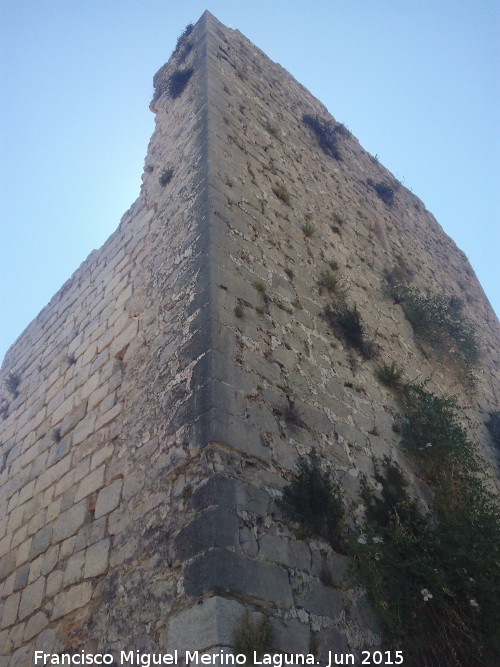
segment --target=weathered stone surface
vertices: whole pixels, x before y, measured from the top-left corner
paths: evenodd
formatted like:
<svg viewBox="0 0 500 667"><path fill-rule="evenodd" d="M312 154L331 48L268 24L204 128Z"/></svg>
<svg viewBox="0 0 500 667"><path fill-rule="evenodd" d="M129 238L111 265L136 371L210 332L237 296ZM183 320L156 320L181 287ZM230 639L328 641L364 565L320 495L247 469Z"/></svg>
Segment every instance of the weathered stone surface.
<svg viewBox="0 0 500 667"><path fill-rule="evenodd" d="M4 603L0 627L3 628L7 627L13 624L16 619L19 606L20 597L20 593L14 593L7 598Z"/></svg>
<svg viewBox="0 0 500 667"><path fill-rule="evenodd" d="M177 559L186 560L198 554L211 548L230 547L236 547L239 541L238 518L235 513L225 508L211 508L196 516L194 520L181 530L175 541L175 552Z"/></svg>
<svg viewBox="0 0 500 667"><path fill-rule="evenodd" d="M77 504L71 507L60 515L54 524L53 533L53 541L58 542L67 538L74 534L83 524L86 518L86 508L84 500Z"/></svg>
<svg viewBox="0 0 500 667"><path fill-rule="evenodd" d="M312 583L307 587L305 591L296 596L296 605L302 607L308 611L318 615L335 617L343 610L343 601L341 593L337 590L330 587L327 587L320 583Z"/></svg>
<svg viewBox="0 0 500 667"><path fill-rule="evenodd" d="M318 657L320 661L325 662L329 661L329 653L339 656L338 660L341 661L341 656L345 656L349 652L345 635L335 629L321 629L317 634L318 648Z"/></svg>
<svg viewBox="0 0 500 667"><path fill-rule="evenodd" d="M196 490L192 499L193 506L198 509L203 509L212 505L220 505L224 507L240 509L262 516L267 515L268 505L268 500L264 491L242 483L238 480L226 476L221 474L214 474L209 478L208 482Z"/></svg>
<svg viewBox="0 0 500 667"><path fill-rule="evenodd" d="M187 595L192 596L202 595L209 592L222 591L259 598L279 605L288 608L294 603L287 574L282 568L244 557L222 549L215 549L203 555L189 565L186 570L185 589Z"/></svg>
<svg viewBox="0 0 500 667"><path fill-rule="evenodd" d="M48 624L49 620L46 614L40 611L33 615L29 620L26 625L24 632L24 640L27 641L31 640L34 636L38 635Z"/></svg>
<svg viewBox="0 0 500 667"><path fill-rule="evenodd" d="M335 553L330 553L326 554L319 551L312 551L312 563L311 572L322 580L326 579L331 581L336 587L346 583L346 577L351 559L344 555Z"/></svg>
<svg viewBox="0 0 500 667"><path fill-rule="evenodd" d="M118 479L108 486L101 489L98 494L95 509L95 518L97 519L113 511L119 505L123 479Z"/></svg>
<svg viewBox="0 0 500 667"><path fill-rule="evenodd" d="M266 535L259 541L259 556L265 559L277 562L294 568L305 569L309 569L311 561L311 555L308 547L305 542L285 539L277 536Z"/></svg>
<svg viewBox="0 0 500 667"><path fill-rule="evenodd" d="M104 539L92 545L86 550L85 555L84 576L85 578L92 577L102 574L108 569L108 556L110 545L110 539Z"/></svg>
<svg viewBox="0 0 500 667"><path fill-rule="evenodd" d="M54 608L51 616L51 620L55 620L87 604L91 598L92 592L92 586L90 582L85 582L74 586L58 594L55 598Z"/></svg>
<svg viewBox="0 0 500 667"><path fill-rule="evenodd" d="M183 654L187 651L202 650L209 646L231 644L234 630L239 620L245 611L245 607L237 601L214 596L203 600L198 604L183 610L172 616L168 630L168 652L176 649Z"/></svg>
<svg viewBox="0 0 500 667"><path fill-rule="evenodd" d="M51 543L52 537L52 525L43 526L33 538L31 545L30 555L30 559L34 559L38 555L47 550Z"/></svg>
<svg viewBox="0 0 500 667"><path fill-rule="evenodd" d="M85 558L85 554L84 551L79 551L69 558L66 569L64 574L63 585L66 586L73 584L81 580Z"/></svg>
<svg viewBox="0 0 500 667"><path fill-rule="evenodd" d="M273 619L271 622L273 630L273 647L288 654L293 653L308 654L310 651L310 629L309 625L294 619L281 620Z"/></svg>
<svg viewBox="0 0 500 667"><path fill-rule="evenodd" d="M43 599L45 588L45 577L41 577L33 583L26 586L23 590L19 606L19 617L21 621L34 611L40 607Z"/></svg>

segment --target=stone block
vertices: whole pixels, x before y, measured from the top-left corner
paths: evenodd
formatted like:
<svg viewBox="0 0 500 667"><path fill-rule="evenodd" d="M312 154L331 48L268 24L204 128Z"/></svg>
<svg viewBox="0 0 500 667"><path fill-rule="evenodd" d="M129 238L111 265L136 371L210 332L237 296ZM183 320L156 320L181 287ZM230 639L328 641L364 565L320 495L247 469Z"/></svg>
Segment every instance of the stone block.
<svg viewBox="0 0 500 667"><path fill-rule="evenodd" d="M19 567L15 573L14 586L14 591L18 590L23 589L26 585L28 581L30 566L29 562L23 565L23 566Z"/></svg>
<svg viewBox="0 0 500 667"><path fill-rule="evenodd" d="M45 589L45 577L40 577L37 581L25 587L22 593L21 600L19 606L19 617L21 621L28 616L41 606Z"/></svg>
<svg viewBox="0 0 500 667"><path fill-rule="evenodd" d="M53 569L57 563L58 559L59 551L59 544L48 549L44 555L41 567L41 574L46 575L50 573Z"/></svg>
<svg viewBox="0 0 500 667"><path fill-rule="evenodd" d="M269 498L266 492L261 488L259 489L245 484L240 481L217 472L210 477L207 483L197 489L194 493L192 499L193 506L197 509L203 509L212 505L217 505L229 508L235 510L244 510L259 516L267 516L269 502Z"/></svg>
<svg viewBox="0 0 500 667"><path fill-rule="evenodd" d="M103 464L84 478L80 482L75 495L75 503L99 489L104 485L104 476L105 468Z"/></svg>
<svg viewBox="0 0 500 667"><path fill-rule="evenodd" d="M72 444L77 445L83 442L90 436L94 433L95 428L96 416L94 413L90 413L78 423L72 432Z"/></svg>
<svg viewBox="0 0 500 667"><path fill-rule="evenodd" d="M47 550L51 543L52 539L52 534L53 530L52 525L46 525L38 531L32 540L31 544L30 555L30 559L33 559L40 554Z"/></svg>
<svg viewBox="0 0 500 667"><path fill-rule="evenodd" d="M215 507L207 510L197 515L193 521L183 528L177 536L174 543L175 555L180 560L186 560L203 551L216 547L237 547L239 534L238 528L239 524L237 515L226 508Z"/></svg>
<svg viewBox="0 0 500 667"><path fill-rule="evenodd" d="M41 573L41 569L44 557L43 553L35 559L31 561L29 575L28 579L28 583L31 583L35 581L40 577Z"/></svg>
<svg viewBox="0 0 500 667"><path fill-rule="evenodd" d="M243 595L264 600L285 608L289 608L294 604L287 572L284 569L255 560L221 549L215 549L208 552L189 564L186 570L184 586L186 594L192 596L200 596L210 592L223 591L235 595Z"/></svg>
<svg viewBox="0 0 500 667"><path fill-rule="evenodd" d="M338 630L331 628L326 628L321 630L317 633L318 647L318 656L320 662L328 662L330 650L334 656L336 653L338 656L347 654L348 650L347 640L344 634Z"/></svg>
<svg viewBox="0 0 500 667"><path fill-rule="evenodd" d="M59 593L55 598L54 607L51 617L51 620L55 620L85 605L90 601L92 594L92 586L90 582L84 582Z"/></svg>
<svg viewBox="0 0 500 667"><path fill-rule="evenodd" d="M97 576L104 573L108 567L108 557L110 545L110 539L104 539L90 546L85 552L84 577L85 578Z"/></svg>
<svg viewBox="0 0 500 667"><path fill-rule="evenodd" d="M0 559L0 580L3 579L16 569L16 551L11 551Z"/></svg>
<svg viewBox="0 0 500 667"><path fill-rule="evenodd" d="M20 566L23 563L27 561L30 556L30 553L32 541L33 540L29 539L22 542L17 548L16 566Z"/></svg>
<svg viewBox="0 0 500 667"><path fill-rule="evenodd" d="M350 559L346 556L336 553L323 553L319 551L313 551L312 558L312 564L311 573L323 580L325 577L330 579L335 586L340 586L346 583L346 577L350 563Z"/></svg>
<svg viewBox="0 0 500 667"><path fill-rule="evenodd" d="M5 601L2 614L0 628L5 628L13 624L16 620L19 606L20 598L21 597L20 593L12 593Z"/></svg>
<svg viewBox="0 0 500 667"><path fill-rule="evenodd" d="M239 620L245 611L245 607L237 601L215 596L203 600L199 603L172 616L169 623L167 652L177 649L182 656L186 651L203 650L210 646L223 645L232 645L234 630Z"/></svg>
<svg viewBox="0 0 500 667"><path fill-rule="evenodd" d="M284 620L272 618L271 623L273 630L273 648L288 654L292 653L309 654L310 632L309 624L305 624L295 619L290 619Z"/></svg>
<svg viewBox="0 0 500 667"><path fill-rule="evenodd" d="M96 431L102 428L114 420L121 412L123 407L122 403L119 403L113 407L105 412L97 418L95 426Z"/></svg>
<svg viewBox="0 0 500 667"><path fill-rule="evenodd" d="M30 618L25 627L23 638L25 642L30 640L44 630L48 624L49 620L45 612L39 611Z"/></svg>
<svg viewBox="0 0 500 667"><path fill-rule="evenodd" d="M75 534L85 521L87 514L84 499L77 504L74 505L60 515L54 523L53 532L53 542L56 543L69 537Z"/></svg>
<svg viewBox="0 0 500 667"><path fill-rule="evenodd" d="M296 595L296 606L305 608L305 610L318 615L334 618L342 611L344 606L341 592L333 588L327 587L320 583L312 583L306 590Z"/></svg>
<svg viewBox="0 0 500 667"><path fill-rule="evenodd" d="M48 597L52 597L58 593L62 589L63 585L64 572L61 570L53 570L47 578L46 589L46 593Z"/></svg>
<svg viewBox="0 0 500 667"><path fill-rule="evenodd" d="M259 556L268 560L283 564L287 566L304 570L309 569L311 561L311 556L309 548L303 541L299 541L289 540L278 536L266 535L259 542Z"/></svg>
<svg viewBox="0 0 500 667"><path fill-rule="evenodd" d="M82 550L72 555L68 560L67 566L64 574L63 585L66 586L73 584L81 580L82 576L84 561L84 551Z"/></svg>
<svg viewBox="0 0 500 667"><path fill-rule="evenodd" d="M105 537L106 531L106 517L102 517L99 519L95 520L83 525L78 532L75 544L75 551L78 551L87 547L99 541Z"/></svg>
<svg viewBox="0 0 500 667"><path fill-rule="evenodd" d="M97 497L94 516L96 519L109 513L117 507L120 501L120 498L123 481L122 479L117 479L109 485L101 489Z"/></svg>

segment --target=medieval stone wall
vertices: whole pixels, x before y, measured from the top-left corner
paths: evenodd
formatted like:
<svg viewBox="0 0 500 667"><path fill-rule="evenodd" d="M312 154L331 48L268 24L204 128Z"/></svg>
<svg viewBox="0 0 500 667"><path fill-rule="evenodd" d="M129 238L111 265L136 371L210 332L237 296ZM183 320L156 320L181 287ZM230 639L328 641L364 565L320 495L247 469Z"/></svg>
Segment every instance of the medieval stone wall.
<svg viewBox="0 0 500 667"><path fill-rule="evenodd" d="M373 480L374 464L386 455L401 465L420 498L428 494L403 452L393 426L402 411L392 394L374 379L375 361L365 361L332 333L321 314L330 297L318 282L333 261L351 302L357 305L384 361L399 363L410 380L427 379L437 393L458 393L467 406L472 431L491 459L493 455L484 420L499 404L498 323L467 260L416 196L401 186L389 207L366 181L395 180L349 133L339 140L340 161L325 155L302 118L305 113L330 118L326 109L281 68L244 38L205 13L181 47L155 77L156 128L148 150L141 194L105 245L93 253L9 350L1 374L13 373L21 379L15 399L5 391L0 496L5 515L0 522L0 583L4 600L0 636L6 666L30 664L35 647L55 652L73 647L90 651L211 649L231 645L234 626L245 609L267 612L274 628L274 648L290 652L308 652L313 632L320 650L357 651L380 643L379 623L363 597L345 578L349 559L321 540L299 540L276 505L301 456L316 451L355 507L350 522L363 512L358 493L363 475ZM466 397L451 357L435 355L417 345L400 306L382 296L383 274L403 257L417 286L464 298L466 315L475 323L483 350L477 393ZM168 77L178 69L194 69L185 90L174 100L168 93ZM301 423L291 428L282 415L291 400L299 411ZM158 179L171 167L172 179L162 186ZM306 221L315 228L310 237L301 230ZM332 576L328 587L322 581L325 567Z"/></svg>

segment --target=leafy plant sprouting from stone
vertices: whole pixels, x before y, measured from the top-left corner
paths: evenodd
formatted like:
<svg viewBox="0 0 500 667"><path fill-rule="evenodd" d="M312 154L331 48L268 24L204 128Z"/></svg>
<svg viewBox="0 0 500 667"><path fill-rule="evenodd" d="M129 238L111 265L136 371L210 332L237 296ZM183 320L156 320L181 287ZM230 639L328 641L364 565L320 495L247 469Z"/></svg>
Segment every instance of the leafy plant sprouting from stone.
<svg viewBox="0 0 500 667"><path fill-rule="evenodd" d="M279 137L279 129L269 121L265 121L267 122L264 125L264 127L268 133L275 137Z"/></svg>
<svg viewBox="0 0 500 667"><path fill-rule="evenodd" d="M167 83L167 87L168 93L170 98L174 99L179 97L187 85L193 73L193 68L182 68L174 71L169 78Z"/></svg>
<svg viewBox="0 0 500 667"><path fill-rule="evenodd" d="M242 304L237 304L234 309L234 314L236 318L240 319L244 318L244 311L242 306L240 305Z"/></svg>
<svg viewBox="0 0 500 667"><path fill-rule="evenodd" d="M416 337L433 348L437 348L448 351L452 346L454 355L462 366L463 372L463 380L466 386L473 387L473 379L472 372L479 360L479 346L474 324L463 315L463 305L460 299L456 297L449 297L442 293L424 293L415 287L403 282L389 284L384 292L402 306L405 316L412 325Z"/></svg>
<svg viewBox="0 0 500 667"><path fill-rule="evenodd" d="M389 285L395 285L399 283L408 283L412 281L414 273L408 266L404 258L400 255L397 257L398 263L389 269L385 268L383 274L386 281Z"/></svg>
<svg viewBox="0 0 500 667"><path fill-rule="evenodd" d="M341 298L345 296L347 290L344 279L333 271L323 271L320 276L319 283L320 287L324 287L331 293L335 294Z"/></svg>
<svg viewBox="0 0 500 667"><path fill-rule="evenodd" d="M496 446L500 448L500 410L496 410L489 413L489 419L486 425L494 442Z"/></svg>
<svg viewBox="0 0 500 667"><path fill-rule="evenodd" d="M301 458L298 465L298 471L289 485L284 488L282 499L279 503L285 517L299 526L298 536L305 538L312 537L321 537L328 541L334 548L341 549L344 520L344 512L340 489L337 483L331 479L329 475L321 469L318 455L313 451L310 456Z"/></svg>
<svg viewBox="0 0 500 667"><path fill-rule="evenodd" d="M366 522L360 535L351 544L359 575L383 621L385 638L388 645L404 650L410 665L493 665L499 648L496 621L500 613L498 561L500 554L500 526L498 499L489 491L487 472L477 451L460 422L456 400L450 397L438 397L420 385L402 385L400 397L406 413L403 429L403 442L417 460L422 474L433 493L432 512L424 513L408 494L406 480L398 467L387 459L376 476L382 491L371 490L365 482L362 493L366 506Z"/></svg>
<svg viewBox="0 0 500 667"><path fill-rule="evenodd" d="M275 187L271 187L273 192L277 198L290 207L291 201L291 197L285 186L281 184L277 184Z"/></svg>
<svg viewBox="0 0 500 667"><path fill-rule="evenodd" d="M397 182L391 183L381 181L377 182L373 181L372 179L368 179L367 182L368 185L373 188L380 199L389 206L393 206L395 194L400 185Z"/></svg>
<svg viewBox="0 0 500 667"><path fill-rule="evenodd" d="M159 177L159 184L163 187L167 185L171 180L173 176L174 172L173 168L169 167L164 169Z"/></svg>
<svg viewBox="0 0 500 667"><path fill-rule="evenodd" d="M334 305L327 305L323 311L323 315L326 320L334 332L342 337L346 344L357 349L366 360L374 358L377 354L377 347L374 342L367 337L367 333L360 314L356 305L351 307L343 297L338 299Z"/></svg>
<svg viewBox="0 0 500 667"><path fill-rule="evenodd" d="M315 226L311 221L307 219L305 223L301 226L301 229L305 236L308 238L312 237L316 230Z"/></svg>
<svg viewBox="0 0 500 667"><path fill-rule="evenodd" d="M194 24L188 24L177 40L176 46L174 50L173 55L178 57L179 61L183 62L192 48L192 42L189 41L188 38L194 28Z"/></svg>
<svg viewBox="0 0 500 667"><path fill-rule="evenodd" d="M266 284L262 281L258 280L253 282L253 286L259 293L264 303L264 307L257 307L256 310L258 314L262 315L265 313L269 314L269 308L270 298L266 290Z"/></svg>
<svg viewBox="0 0 500 667"><path fill-rule="evenodd" d="M277 410L278 415L282 417L285 421L288 426L295 427L305 427L301 412L296 405L295 401L289 397L287 397L287 402L281 409Z"/></svg>
<svg viewBox="0 0 500 667"><path fill-rule="evenodd" d="M14 372L9 372L5 378L4 383L7 391L16 399L19 394L18 389L20 382L20 377Z"/></svg>
<svg viewBox="0 0 500 667"><path fill-rule="evenodd" d="M388 387L394 388L399 386L403 374L402 370L393 360L390 365L385 363L375 366L375 376L380 383Z"/></svg>
<svg viewBox="0 0 500 667"><path fill-rule="evenodd" d="M272 627L267 617L262 616L254 621L247 610L241 617L233 635L233 648L235 654L243 654L246 658L246 665L254 665L255 656L259 660L264 653L269 651L272 647L273 639L273 632Z"/></svg>
<svg viewBox="0 0 500 667"><path fill-rule="evenodd" d="M61 431L59 427L57 427L52 430L50 435L51 439L54 443L58 443L62 440Z"/></svg>
<svg viewBox="0 0 500 667"><path fill-rule="evenodd" d="M343 124L330 120L326 120L314 115L305 114L302 119L305 124L314 132L320 147L324 153L337 160L341 160L341 156L339 150L339 137L349 135L348 131Z"/></svg>

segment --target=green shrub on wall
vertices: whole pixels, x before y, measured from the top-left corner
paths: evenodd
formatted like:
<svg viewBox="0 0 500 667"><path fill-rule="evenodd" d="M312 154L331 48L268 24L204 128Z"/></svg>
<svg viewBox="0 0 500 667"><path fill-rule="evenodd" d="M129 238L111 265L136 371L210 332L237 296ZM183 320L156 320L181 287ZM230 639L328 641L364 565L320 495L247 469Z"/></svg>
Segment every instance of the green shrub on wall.
<svg viewBox="0 0 500 667"><path fill-rule="evenodd" d="M417 288L404 282L387 285L386 294L402 305L405 316L412 326L416 337L424 343L432 347L448 352L456 358L462 367L462 380L466 386L473 389L474 383L473 370L479 361L479 345L474 324L463 315L463 303L456 297L449 297L442 293L424 293Z"/></svg>
<svg viewBox="0 0 500 667"><path fill-rule="evenodd" d="M384 639L388 647L402 649L405 653L405 665L495 665L500 647L495 622L500 616L500 588L498 563L500 556L500 525L497 499L489 490L485 466L461 423L459 410L454 398L436 396L421 385L403 385L400 396L406 412L403 427L403 444L417 461L421 475L434 493L431 511L424 512L409 495L405 478L397 466L386 459L376 478L382 490L371 489L365 482L362 493L366 506L366 521L361 533L351 540L351 549L355 557L359 579L366 587L372 603L380 614L384 625Z"/></svg>
<svg viewBox="0 0 500 667"><path fill-rule="evenodd" d="M279 504L286 518L299 525L299 535L305 538L315 536L324 538L334 546L339 547L342 541L343 523L344 512L339 487L321 468L318 456L313 452L309 457L300 459L298 468L298 472L289 485L284 488L283 497Z"/></svg>

